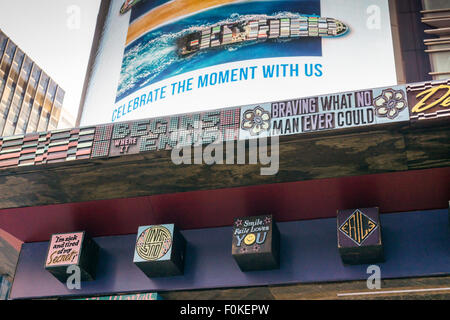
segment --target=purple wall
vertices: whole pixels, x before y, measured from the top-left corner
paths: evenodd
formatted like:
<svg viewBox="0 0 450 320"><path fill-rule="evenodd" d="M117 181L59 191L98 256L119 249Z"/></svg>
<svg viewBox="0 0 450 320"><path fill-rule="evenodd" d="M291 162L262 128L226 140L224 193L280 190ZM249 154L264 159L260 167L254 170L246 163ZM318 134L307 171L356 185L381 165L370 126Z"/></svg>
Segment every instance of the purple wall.
<svg viewBox="0 0 450 320"><path fill-rule="evenodd" d="M185 275L171 278L149 279L132 263L136 235L94 238L101 248L97 280L92 282L83 282L81 290L69 290L44 269L45 255L49 242L23 244L21 253L11 294L12 299L59 296L84 296L132 292L150 292L266 285L313 282L328 282L367 279L366 269L368 265L354 266L343 266L337 248L336 219L323 219L278 224L281 235L281 270L242 273L231 256L232 227L183 231L188 244L186 256ZM381 215L382 231L386 262L379 264L381 268L382 278L395 278L450 274L450 235L447 209L427 211Z"/></svg>

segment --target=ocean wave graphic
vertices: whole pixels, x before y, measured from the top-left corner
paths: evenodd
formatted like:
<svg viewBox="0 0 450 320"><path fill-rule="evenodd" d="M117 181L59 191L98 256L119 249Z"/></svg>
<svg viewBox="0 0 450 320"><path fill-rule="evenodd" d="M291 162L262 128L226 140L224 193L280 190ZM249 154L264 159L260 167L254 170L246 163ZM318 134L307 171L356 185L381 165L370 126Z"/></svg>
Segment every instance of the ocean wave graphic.
<svg viewBox="0 0 450 320"><path fill-rule="evenodd" d="M177 52L176 40L187 34L199 31L205 28L229 23L233 23L244 20L257 19L282 18L296 18L307 15L283 11L271 15L261 14L244 14L232 13L229 18L214 22L197 20L195 25L189 26L181 31L165 33L159 29L154 30L149 32L133 43L127 48L124 55L117 94L118 101L131 93L151 84L159 76L171 69L167 77L183 73L188 68L190 72L193 67L190 63L206 56L209 50L197 52L194 57L180 57ZM257 45L259 42L245 42L243 43L229 45L225 51L235 51L242 47Z"/></svg>

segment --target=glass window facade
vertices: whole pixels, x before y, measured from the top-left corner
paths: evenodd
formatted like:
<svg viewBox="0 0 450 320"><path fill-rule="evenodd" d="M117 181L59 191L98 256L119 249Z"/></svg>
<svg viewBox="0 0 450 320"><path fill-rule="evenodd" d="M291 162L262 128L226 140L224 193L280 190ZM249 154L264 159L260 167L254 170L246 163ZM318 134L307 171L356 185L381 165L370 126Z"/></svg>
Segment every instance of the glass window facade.
<svg viewBox="0 0 450 320"><path fill-rule="evenodd" d="M12 62L4 90L2 94L2 97L0 101L0 114L3 116L0 116L0 132L2 132L9 112L11 107L12 102L21 69L24 58L24 53L20 49L16 49Z"/></svg>
<svg viewBox="0 0 450 320"><path fill-rule="evenodd" d="M8 81L9 73L11 66L13 56L17 48L15 44L10 41L9 41L6 47L5 51L1 60L0 69L0 100L3 95L4 90L7 82ZM3 114L2 109L0 109L0 114Z"/></svg>
<svg viewBox="0 0 450 320"><path fill-rule="evenodd" d="M17 84L9 112L7 115L7 117L3 132L3 136L7 136L14 135L15 130L18 121L20 110L22 106L24 99L27 85L30 77L32 65L32 61L27 56L23 63L21 72L18 79Z"/></svg>
<svg viewBox="0 0 450 320"><path fill-rule="evenodd" d="M28 84L26 90L23 104L19 114L18 121L17 125L15 129L15 134L22 134L26 133L26 130L31 112L34 102L38 83L42 72L40 68L35 65L32 68L31 76Z"/></svg>
<svg viewBox="0 0 450 320"><path fill-rule="evenodd" d="M48 86L47 94L46 94L38 126L37 131L44 131L47 129L50 119L50 117L55 97L57 86L57 84L52 80L51 80Z"/></svg>
<svg viewBox="0 0 450 320"><path fill-rule="evenodd" d="M23 83L20 89L18 85L19 84L22 67L24 59L24 53L19 49L17 49L14 57L9 76L2 99L0 102L2 112L2 116L0 118L0 131L4 130L9 114L14 111L18 108L18 104L21 98L21 89L23 90Z"/></svg>
<svg viewBox="0 0 450 320"><path fill-rule="evenodd" d="M41 68L34 63L13 41L0 31L0 136L8 136L56 129L58 125L64 98L64 91L60 88L56 82L43 72Z"/></svg>
<svg viewBox="0 0 450 320"><path fill-rule="evenodd" d="M35 100L32 109L27 128L26 132L28 133L32 132L36 132L42 111L47 90L50 78L44 73L42 73L37 89Z"/></svg>
<svg viewBox="0 0 450 320"><path fill-rule="evenodd" d="M0 30L0 57L3 56L4 51L6 47L8 40L8 39Z"/></svg>
<svg viewBox="0 0 450 320"><path fill-rule="evenodd" d="M59 87L58 87L53 107L51 114L49 126L49 130L52 130L57 128L59 121L61 117L61 113L65 94L64 90Z"/></svg>

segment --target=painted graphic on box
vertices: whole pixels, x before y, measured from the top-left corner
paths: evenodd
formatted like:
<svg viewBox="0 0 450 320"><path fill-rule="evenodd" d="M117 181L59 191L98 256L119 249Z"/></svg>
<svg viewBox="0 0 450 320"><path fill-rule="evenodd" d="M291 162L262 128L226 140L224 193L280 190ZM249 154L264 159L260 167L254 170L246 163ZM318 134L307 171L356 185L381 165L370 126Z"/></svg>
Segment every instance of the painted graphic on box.
<svg viewBox="0 0 450 320"><path fill-rule="evenodd" d="M46 262L45 266L48 267L70 265L74 264L75 266L78 262L80 257L80 252L84 234L82 231L77 233L57 234L52 236L50 243Z"/></svg>
<svg viewBox="0 0 450 320"><path fill-rule="evenodd" d="M352 240L359 246L364 242L367 238L378 226L376 222L362 212L361 210L357 209L350 215L340 227L339 230L341 231L348 237Z"/></svg>
<svg viewBox="0 0 450 320"><path fill-rule="evenodd" d="M264 251L268 248L265 248L266 241L271 230L272 216L262 216L260 217L239 218L235 220L233 228L233 252L240 253L257 253L261 251Z"/></svg>
<svg viewBox="0 0 450 320"><path fill-rule="evenodd" d="M153 226L145 227L141 227L140 226L136 243L135 254L141 258L134 261L154 261L163 259L166 255L170 258L170 251L172 247L173 237L172 238L173 230L173 225L157 225Z"/></svg>

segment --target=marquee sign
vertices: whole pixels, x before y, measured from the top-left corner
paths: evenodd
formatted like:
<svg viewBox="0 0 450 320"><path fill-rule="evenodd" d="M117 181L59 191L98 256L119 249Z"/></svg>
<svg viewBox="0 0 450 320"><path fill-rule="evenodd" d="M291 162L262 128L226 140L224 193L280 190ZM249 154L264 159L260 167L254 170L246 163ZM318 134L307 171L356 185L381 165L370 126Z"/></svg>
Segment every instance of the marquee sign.
<svg viewBox="0 0 450 320"><path fill-rule="evenodd" d="M408 98L410 110L410 119L413 120L437 119L450 116L450 80L445 80L447 81L432 82L410 85L408 87Z"/></svg>
<svg viewBox="0 0 450 320"><path fill-rule="evenodd" d="M52 235L47 254L45 265L46 270L53 274L56 278L62 282L66 282L67 278L72 274L67 273L67 268L70 266L78 266L81 271L81 281L90 281L95 279L99 247L94 241L86 236L85 232L76 232L74 233L56 234Z"/></svg>
<svg viewBox="0 0 450 320"><path fill-rule="evenodd" d="M338 249L344 264L358 264L373 263L383 261L383 249L381 237L381 225L379 219L379 209L376 207L372 208L357 209L345 210L338 210L337 218L338 238Z"/></svg>
<svg viewBox="0 0 450 320"><path fill-rule="evenodd" d="M149 151L170 150L178 146L206 144L216 141L234 140L238 139L239 131L239 119L240 109L235 108L188 115L180 115L163 118L149 119L131 122L120 123L97 127L93 153L92 157L107 156L117 156L129 154L134 154Z"/></svg>
<svg viewBox="0 0 450 320"><path fill-rule="evenodd" d="M110 157L149 151L170 150L176 147L203 145L208 143L235 140L241 140L262 137L290 135L375 125L405 121L409 121L409 114L405 86L395 86L387 88L375 89L274 102L193 114L113 124L97 127L93 146L92 157Z"/></svg>
<svg viewBox="0 0 450 320"><path fill-rule="evenodd" d="M145 1L140 0L124 0L120 12L132 11L125 19L118 19L119 3L110 13L107 26L115 26L115 31L127 35L125 40L107 36L105 44L99 52L98 59L117 64L100 72L97 77L98 83L110 83L111 79L118 79L116 92L97 90L90 98L89 108L83 114L82 122L90 123L126 121L219 109L223 107L282 100L293 97L293 90L298 91L298 96L327 94L332 87L338 91L388 85L396 81L394 60L389 19L382 20L377 32L371 32L362 16L367 14L367 5L358 0L348 0L336 5L335 0L245 0L204 0L200 1L172 0ZM388 0L371 0L379 15L386 16L389 12ZM115 104L100 103L99 97L116 93ZM382 56L385 63L376 63Z"/></svg>
<svg viewBox="0 0 450 320"><path fill-rule="evenodd" d="M182 275L184 270L184 257L186 242L179 230L172 224L164 225L140 226L138 231L133 262L149 277L157 277Z"/></svg>
<svg viewBox="0 0 450 320"><path fill-rule="evenodd" d="M241 112L241 124L240 139L267 136L278 136L308 133L381 124L403 121L408 121L409 117L407 105L406 90L405 86L395 86L387 88L358 91L289 100L242 107Z"/></svg>
<svg viewBox="0 0 450 320"><path fill-rule="evenodd" d="M204 145L213 142L241 140L263 137L303 134L360 127L366 127L412 120L436 118L444 118L450 114L450 81L444 82L437 82L413 84L407 86L396 86L278 101L190 114L178 115L88 127L0 138L0 169L14 167L47 164L69 161L120 156L165 150L170 150L176 147Z"/></svg>
<svg viewBox="0 0 450 320"><path fill-rule="evenodd" d="M235 218L233 227L232 254L239 267L243 271L250 271L274 269L279 268L279 254L280 238L278 228L271 215L265 215L267 216L247 217Z"/></svg>

